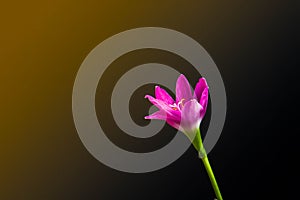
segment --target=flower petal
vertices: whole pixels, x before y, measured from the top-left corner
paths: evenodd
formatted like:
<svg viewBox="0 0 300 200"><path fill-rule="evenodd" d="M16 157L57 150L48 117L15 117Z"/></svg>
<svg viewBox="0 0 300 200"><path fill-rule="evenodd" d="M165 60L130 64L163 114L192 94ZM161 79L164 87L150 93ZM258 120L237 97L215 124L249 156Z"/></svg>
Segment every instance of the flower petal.
<svg viewBox="0 0 300 200"><path fill-rule="evenodd" d="M158 86L156 86L155 89L155 93L156 99L162 100L163 101L167 103L168 104L173 104L174 102L173 98L163 89Z"/></svg>
<svg viewBox="0 0 300 200"><path fill-rule="evenodd" d="M156 99L153 97L149 95L146 95L145 98L148 98L149 101L158 108L163 111L168 115L168 118L171 118L175 120L180 120L180 111L176 110L175 110L171 107L170 106L170 105L161 100L157 99Z"/></svg>
<svg viewBox="0 0 300 200"><path fill-rule="evenodd" d="M182 99L186 99L184 100L187 101L193 98L189 82L188 81L185 76L181 74L177 80L176 87L176 101L177 103L181 101Z"/></svg>
<svg viewBox="0 0 300 200"><path fill-rule="evenodd" d="M202 106L200 105L196 99L192 99L185 104L182 110L181 117L181 121L180 125L184 131L185 133L189 133L193 132L199 128L201 122L200 113L201 109L202 111Z"/></svg>
<svg viewBox="0 0 300 200"><path fill-rule="evenodd" d="M166 114L167 113L161 110L158 111L148 116L145 116L145 119L151 119L164 120L171 126L176 129L179 129L180 125L180 120L173 120L172 118L168 118Z"/></svg>
<svg viewBox="0 0 300 200"><path fill-rule="evenodd" d="M204 90L206 87L208 90L208 85L205 78L200 78L197 84L196 85L194 92L194 98L195 98L200 102L201 97Z"/></svg>
<svg viewBox="0 0 300 200"><path fill-rule="evenodd" d="M205 115L207 109L208 101L208 96L209 96L208 92L208 88L205 88L204 91L203 91L199 102L203 109L201 110L200 115L201 121Z"/></svg>
<svg viewBox="0 0 300 200"><path fill-rule="evenodd" d="M166 111L171 109L170 106L163 101L158 99L156 99L153 97L149 95L146 95L145 98L147 98L150 102L161 110L165 110Z"/></svg>
<svg viewBox="0 0 300 200"><path fill-rule="evenodd" d="M145 116L145 119L152 119L165 120L167 119L167 115L166 114L163 110L158 110L160 111L157 111L152 114L148 116Z"/></svg>

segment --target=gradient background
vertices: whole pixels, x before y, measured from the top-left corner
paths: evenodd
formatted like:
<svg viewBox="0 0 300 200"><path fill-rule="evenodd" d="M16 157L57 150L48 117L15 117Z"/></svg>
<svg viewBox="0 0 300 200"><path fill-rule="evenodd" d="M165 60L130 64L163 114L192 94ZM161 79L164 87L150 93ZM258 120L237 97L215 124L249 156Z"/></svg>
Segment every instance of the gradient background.
<svg viewBox="0 0 300 200"><path fill-rule="evenodd" d="M299 177L292 173L299 152L294 137L300 130L296 127L298 100L291 95L299 93L297 74L299 47L299 5L298 1L189 1L178 3L171 1L159 1L155 3L136 1L62 1L21 1L1 4L0 11L0 54L1 62L0 85L1 96L0 127L0 199L159 199L213 199L214 195L204 168L192 147L180 158L169 166L158 171L144 174L131 174L120 172L105 166L90 155L80 141L74 126L71 107L72 87L78 69L83 60L93 48L108 37L125 30L138 27L151 26L165 27L185 33L199 42L210 54L218 66L226 87L228 102L227 119L219 141L209 156L221 190L225 199L270 199L281 194L290 199L296 196L292 181ZM124 73L135 65L150 62L158 62L170 65L186 74L193 85L198 78L185 61L175 55L157 50L143 50L129 53L116 60L105 73L99 84L96 101L97 112L100 122L109 132L109 138L123 148L138 152L142 152L163 147L174 135L175 131L168 127L152 138L144 140L132 138L124 134L117 128L112 120L109 108L111 90L116 80ZM130 108L133 119L141 125L148 123L142 119L150 104L142 99L145 93L153 93L153 85L147 85L137 90L131 101ZM206 116L202 127L205 133L209 120Z"/></svg>

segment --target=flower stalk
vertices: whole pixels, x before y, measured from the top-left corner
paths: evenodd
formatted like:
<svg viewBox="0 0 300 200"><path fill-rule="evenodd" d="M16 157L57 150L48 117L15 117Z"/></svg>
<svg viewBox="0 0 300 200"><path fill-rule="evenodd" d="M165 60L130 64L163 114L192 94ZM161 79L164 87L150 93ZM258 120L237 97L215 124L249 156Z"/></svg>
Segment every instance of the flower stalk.
<svg viewBox="0 0 300 200"><path fill-rule="evenodd" d="M204 165L210 180L212 186L214 190L216 196L218 200L223 200L220 190L218 186L217 182L210 164L204 147L202 142L200 130L198 128L197 131L194 141L193 139L193 144L198 151L199 155L199 159L200 157Z"/></svg>

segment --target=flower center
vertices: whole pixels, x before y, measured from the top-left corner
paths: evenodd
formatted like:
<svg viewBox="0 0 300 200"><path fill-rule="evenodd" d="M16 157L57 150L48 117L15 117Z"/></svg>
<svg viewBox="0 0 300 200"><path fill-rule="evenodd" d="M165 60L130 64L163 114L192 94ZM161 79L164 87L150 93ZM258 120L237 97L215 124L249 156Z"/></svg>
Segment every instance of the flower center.
<svg viewBox="0 0 300 200"><path fill-rule="evenodd" d="M185 99L184 98L180 100L177 104L175 103L170 105L170 106L173 110L177 110L182 111L180 110L184 107L184 103Z"/></svg>

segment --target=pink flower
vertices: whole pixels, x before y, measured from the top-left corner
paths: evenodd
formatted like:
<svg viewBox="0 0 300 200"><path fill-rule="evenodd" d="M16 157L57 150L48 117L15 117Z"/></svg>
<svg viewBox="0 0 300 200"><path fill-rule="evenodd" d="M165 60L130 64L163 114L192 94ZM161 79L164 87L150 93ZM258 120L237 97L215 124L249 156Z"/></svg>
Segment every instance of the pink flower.
<svg viewBox="0 0 300 200"><path fill-rule="evenodd" d="M200 132L200 124L206 112L207 107L208 103L208 86L206 80L201 77L196 85L193 95L189 83L185 76L181 74L177 80L176 87L176 101L163 89L158 86L155 87L155 98L149 95L145 96L150 102L156 106L159 110L151 115L144 118L147 119L154 119L165 120L168 124L177 129L183 132L191 141L195 148L198 152L199 158L201 158L204 164L215 192L217 199L221 200L223 199L212 170L210 164L208 160L207 154L203 145Z"/></svg>
<svg viewBox="0 0 300 200"><path fill-rule="evenodd" d="M177 129L188 135L196 132L199 128L201 122L206 112L208 101L208 86L205 78L200 78L195 88L194 94L193 95L188 81L185 76L181 74L177 80L176 87L176 101L163 89L158 86L155 87L155 98L149 95L145 96L150 102L156 106L159 110L151 115L144 118L147 119L154 119L165 120L168 124Z"/></svg>

